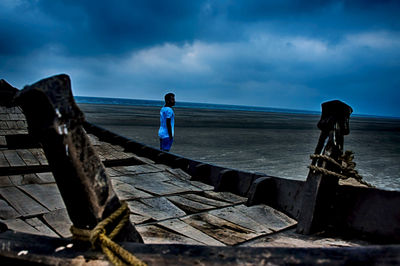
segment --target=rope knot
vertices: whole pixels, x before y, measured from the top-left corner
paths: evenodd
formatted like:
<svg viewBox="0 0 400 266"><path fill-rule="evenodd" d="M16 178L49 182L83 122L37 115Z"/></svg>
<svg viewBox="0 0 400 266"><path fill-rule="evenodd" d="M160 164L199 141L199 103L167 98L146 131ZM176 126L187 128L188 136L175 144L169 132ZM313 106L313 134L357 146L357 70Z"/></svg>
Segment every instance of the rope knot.
<svg viewBox="0 0 400 266"><path fill-rule="evenodd" d="M369 187L373 187L372 185L362 179L362 177L355 168L356 164L353 160L354 158L354 153L351 151L345 151L345 153L340 156L338 161L326 155L316 154L309 155L311 159L321 159L325 161L330 163L336 167L337 171L330 171L326 169L316 165L311 165L307 167L316 172L318 172L328 176L333 176L337 178L342 180L350 178L354 178L356 180L361 184L363 184Z"/></svg>
<svg viewBox="0 0 400 266"><path fill-rule="evenodd" d="M73 238L79 240L89 242L91 243L93 249L100 247L107 256L110 261L115 265L127 265L125 264L142 266L147 265L132 254L120 246L112 240L121 230L124 226L129 220L129 216L130 212L127 203L123 202L120 208L118 209L108 217L102 221L97 224L96 227L91 230L82 229L72 226L70 230L73 235ZM116 223L117 220L118 222L113 230L107 236L106 226Z"/></svg>
<svg viewBox="0 0 400 266"><path fill-rule="evenodd" d="M96 226L91 232L90 230L90 235L89 240L92 245L93 250L94 249L96 248L96 244L98 244L98 241L100 237L100 235L106 235L106 231L105 228L99 228Z"/></svg>

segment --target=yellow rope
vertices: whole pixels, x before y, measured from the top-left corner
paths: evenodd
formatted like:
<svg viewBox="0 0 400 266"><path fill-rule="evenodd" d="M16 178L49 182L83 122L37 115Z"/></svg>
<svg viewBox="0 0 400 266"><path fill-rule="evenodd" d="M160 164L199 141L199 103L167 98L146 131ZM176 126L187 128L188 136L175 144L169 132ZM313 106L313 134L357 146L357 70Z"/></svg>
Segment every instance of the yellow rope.
<svg viewBox="0 0 400 266"><path fill-rule="evenodd" d="M142 266L146 265L145 263L123 248L112 240L121 230L129 219L129 209L127 203L124 201L120 208L108 217L96 225L92 230L80 229L73 226L70 229L73 235L74 239L91 242L93 248L99 245L103 251L114 265L129 265ZM118 223L115 227L110 234L107 235L105 227L110 224L116 221L118 219L120 219Z"/></svg>

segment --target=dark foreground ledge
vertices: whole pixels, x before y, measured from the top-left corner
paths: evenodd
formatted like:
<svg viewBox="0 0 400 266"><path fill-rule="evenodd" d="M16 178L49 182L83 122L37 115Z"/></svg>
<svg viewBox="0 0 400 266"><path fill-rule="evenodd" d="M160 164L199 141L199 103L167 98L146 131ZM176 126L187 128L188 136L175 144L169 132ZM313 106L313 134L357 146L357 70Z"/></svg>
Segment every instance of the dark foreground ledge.
<svg viewBox="0 0 400 266"><path fill-rule="evenodd" d="M355 247L321 248L282 248L278 247L264 248L232 247L222 247L168 244L144 244L129 242L123 242L122 246L149 265L194 265L198 264L211 265L241 265L245 264L256 265L313 265L317 264L334 265L398 265L400 261L400 245L391 245ZM81 249L67 239L54 238L7 231L0 234L0 260L3 265L69 265L73 264L86 265L111 265L102 253L85 249Z"/></svg>

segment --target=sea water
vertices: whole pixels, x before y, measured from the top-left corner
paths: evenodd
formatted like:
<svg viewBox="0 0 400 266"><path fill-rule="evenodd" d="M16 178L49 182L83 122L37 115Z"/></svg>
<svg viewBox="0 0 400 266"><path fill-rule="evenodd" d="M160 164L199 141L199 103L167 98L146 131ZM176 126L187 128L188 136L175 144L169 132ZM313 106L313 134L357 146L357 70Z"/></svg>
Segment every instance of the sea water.
<svg viewBox="0 0 400 266"><path fill-rule="evenodd" d="M260 107L178 102L176 106L176 136L171 152L194 159L227 167L256 172L292 179L304 180L308 172L309 156L313 151L318 139L319 131L316 127L320 114L319 112ZM345 137L345 150L351 150L355 152L356 168L365 180L380 188L392 190L400 190L400 119L352 115L350 122L351 134ZM158 127L158 108L165 104L161 101L84 97L75 97L78 103L110 105L101 109L93 109L91 113L86 116L90 119L95 115L99 118L94 122L117 133L154 147L159 146L156 134Z"/></svg>
<svg viewBox="0 0 400 266"><path fill-rule="evenodd" d="M236 105L218 104L206 103L184 102L177 102L175 107L182 108L210 109L217 110L224 110L247 111L270 112L280 113L307 114L319 114L319 112L306 110L287 109L281 108L262 107L254 106ZM134 99L118 98L94 97L74 96L75 100L79 103L98 104L110 104L114 105L137 106L163 106L165 101L150 100Z"/></svg>

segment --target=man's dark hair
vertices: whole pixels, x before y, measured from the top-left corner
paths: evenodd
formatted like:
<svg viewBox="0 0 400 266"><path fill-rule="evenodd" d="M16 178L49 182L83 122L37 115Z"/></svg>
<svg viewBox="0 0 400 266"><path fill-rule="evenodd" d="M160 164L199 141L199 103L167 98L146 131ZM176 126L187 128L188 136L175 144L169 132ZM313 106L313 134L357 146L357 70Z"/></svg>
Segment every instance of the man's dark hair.
<svg viewBox="0 0 400 266"><path fill-rule="evenodd" d="M175 94L173 93L168 93L164 96L165 102L169 101L167 100L170 99L170 98L175 96Z"/></svg>

